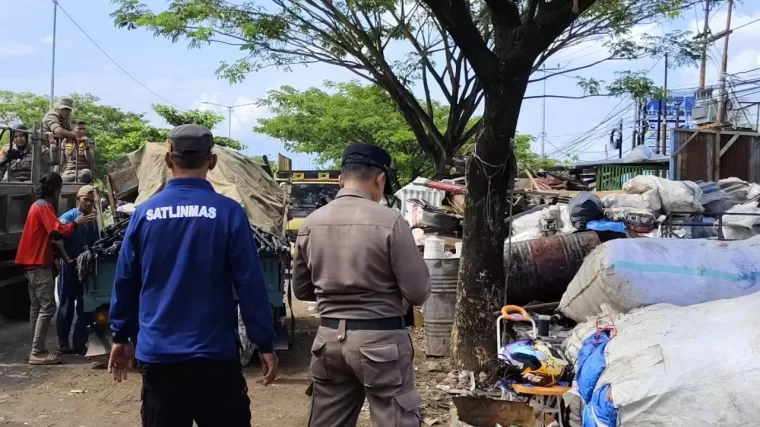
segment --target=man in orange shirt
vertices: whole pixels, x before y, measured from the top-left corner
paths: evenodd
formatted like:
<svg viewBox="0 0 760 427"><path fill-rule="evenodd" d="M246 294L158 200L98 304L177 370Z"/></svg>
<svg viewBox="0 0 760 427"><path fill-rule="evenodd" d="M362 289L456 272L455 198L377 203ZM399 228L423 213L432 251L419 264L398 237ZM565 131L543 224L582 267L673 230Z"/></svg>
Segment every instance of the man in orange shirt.
<svg viewBox="0 0 760 427"><path fill-rule="evenodd" d="M58 357L47 352L45 342L51 321L56 309L54 291L55 285L53 272L54 262L51 240L59 239L72 233L77 225L85 224L93 219L92 215L87 216L81 215L73 222L64 225L58 219L54 207L58 205L62 187L62 179L59 174L52 172L42 176L36 190L36 200L30 208L27 217L17 253L16 264L23 266L29 285L29 294L31 302L30 313L30 321L33 338L29 364L36 365L45 365L61 363Z"/></svg>

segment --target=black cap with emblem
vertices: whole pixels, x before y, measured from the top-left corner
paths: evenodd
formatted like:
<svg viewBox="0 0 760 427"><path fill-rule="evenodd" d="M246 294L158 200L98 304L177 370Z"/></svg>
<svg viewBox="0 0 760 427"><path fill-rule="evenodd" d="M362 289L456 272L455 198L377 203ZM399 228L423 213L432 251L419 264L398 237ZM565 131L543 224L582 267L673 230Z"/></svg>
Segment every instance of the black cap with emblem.
<svg viewBox="0 0 760 427"><path fill-rule="evenodd" d="M389 178L391 162L391 156L383 149L375 145L369 144L356 143L349 145L344 149L341 166L352 164L369 166L377 168L383 171L386 175L386 179L384 191L385 194L392 194L392 187Z"/></svg>
<svg viewBox="0 0 760 427"><path fill-rule="evenodd" d="M186 124L175 127L168 134L169 150L175 156L184 156L207 155L210 153L214 145L213 135L210 130L202 126L191 124Z"/></svg>

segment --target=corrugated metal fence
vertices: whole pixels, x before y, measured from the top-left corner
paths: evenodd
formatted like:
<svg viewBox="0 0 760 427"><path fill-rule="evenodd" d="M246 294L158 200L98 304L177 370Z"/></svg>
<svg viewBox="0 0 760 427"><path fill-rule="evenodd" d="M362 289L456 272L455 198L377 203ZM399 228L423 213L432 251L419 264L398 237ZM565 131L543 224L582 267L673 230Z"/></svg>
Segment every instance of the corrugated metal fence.
<svg viewBox="0 0 760 427"><path fill-rule="evenodd" d="M750 182L760 183L760 134L752 132L728 131L722 131L718 134L715 130L679 129L672 132L671 149L673 154L671 160L671 175L673 180L710 181L717 181L724 178L735 177ZM720 142L716 145L717 139L718 135Z"/></svg>

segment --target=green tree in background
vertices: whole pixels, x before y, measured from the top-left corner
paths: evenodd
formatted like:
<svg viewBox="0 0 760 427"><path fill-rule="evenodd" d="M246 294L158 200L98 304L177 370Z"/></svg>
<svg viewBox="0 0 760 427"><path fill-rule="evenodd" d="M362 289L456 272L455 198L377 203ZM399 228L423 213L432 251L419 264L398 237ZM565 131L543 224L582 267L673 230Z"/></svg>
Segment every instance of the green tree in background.
<svg viewBox="0 0 760 427"><path fill-rule="evenodd" d="M331 167L340 163L343 150L347 144L359 142L377 145L385 149L391 154L399 186L403 186L419 176L429 176L435 172L433 160L425 154L418 144L414 134L395 103L384 90L376 86L362 85L357 82L335 83L329 81L324 83L327 90L313 88L303 91L298 91L288 85L272 91L260 103L274 113L274 117L260 120L254 131L282 140L289 151L316 155L316 164L322 167ZM521 134L516 137L515 155L519 165L529 169L539 169L552 166L557 163L550 159L543 159L530 149L534 136ZM447 108L436 103L438 125L444 128ZM469 154L475 145L471 142L462 146L461 155ZM473 123L480 118L474 116Z"/></svg>
<svg viewBox="0 0 760 427"><path fill-rule="evenodd" d="M154 112L164 119L167 123L173 127L185 124L194 124L206 127L211 130L225 119L222 116L212 111L196 109L181 111L174 107L160 104L152 104L151 106ZM243 150L247 147L239 141L231 138L214 135L214 141L216 145L223 146L235 150Z"/></svg>
<svg viewBox="0 0 760 427"><path fill-rule="evenodd" d="M277 90L269 91L266 98L259 102L274 114L273 118L260 119L254 131L284 141L285 148L290 151L317 155L315 161L318 166L329 167L340 164L343 150L350 143L365 143L377 145L387 150L393 158L393 166L397 174L398 184L403 185L418 176L432 174L435 170L433 162L423 151L417 141L413 132L393 101L384 90L375 86L361 85L357 82L341 83L325 82L326 91L316 88L299 91L286 85ZM446 108L435 104L441 125L445 126Z"/></svg>

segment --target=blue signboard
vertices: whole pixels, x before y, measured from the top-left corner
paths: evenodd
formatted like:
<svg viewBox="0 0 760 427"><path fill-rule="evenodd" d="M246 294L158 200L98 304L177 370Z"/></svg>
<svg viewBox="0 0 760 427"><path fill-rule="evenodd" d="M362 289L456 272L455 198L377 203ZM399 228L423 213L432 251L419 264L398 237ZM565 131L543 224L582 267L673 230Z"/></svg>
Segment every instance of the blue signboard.
<svg viewBox="0 0 760 427"><path fill-rule="evenodd" d="M696 98L694 93L682 93L680 94L672 94L668 101L663 103L663 112L665 116L667 129L674 129L676 122L676 112L680 111L678 119L678 128L688 128L693 126L692 117L692 111L696 103ZM653 148L656 141L656 134L660 118L659 114L660 108L660 100L652 99L647 101L645 115L646 119L649 123L649 131L646 138L645 144Z"/></svg>

